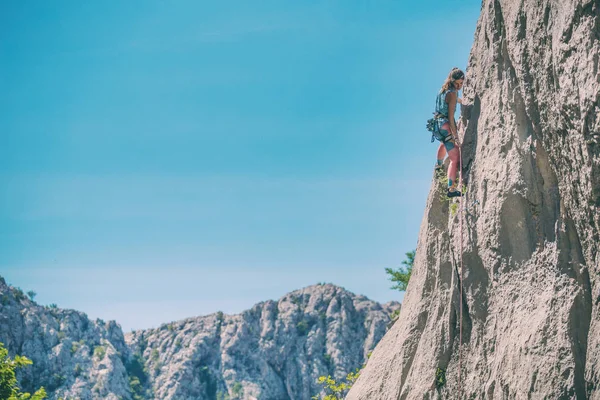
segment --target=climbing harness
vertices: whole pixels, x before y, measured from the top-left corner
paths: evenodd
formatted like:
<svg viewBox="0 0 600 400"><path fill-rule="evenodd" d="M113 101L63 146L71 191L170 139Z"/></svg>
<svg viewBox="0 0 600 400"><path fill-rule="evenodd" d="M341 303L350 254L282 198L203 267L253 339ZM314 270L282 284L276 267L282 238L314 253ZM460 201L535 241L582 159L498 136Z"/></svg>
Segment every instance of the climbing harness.
<svg viewBox="0 0 600 400"><path fill-rule="evenodd" d="M447 117L434 111L434 117L428 120L426 124L426 129L432 133L431 140L432 144L436 140L437 140L443 143L454 140L454 137L452 135L444 136L440 131L441 125L442 127L447 120Z"/></svg>
<svg viewBox="0 0 600 400"><path fill-rule="evenodd" d="M439 141L443 143L455 140L452 134L446 136L441 133L441 128L448 120L448 107L446 102L445 104L445 97L449 92L453 92L454 88L443 92L439 93L436 99L435 111L432 113L434 114L433 118L428 119L426 123L426 129L432 133L431 142L437 139Z"/></svg>

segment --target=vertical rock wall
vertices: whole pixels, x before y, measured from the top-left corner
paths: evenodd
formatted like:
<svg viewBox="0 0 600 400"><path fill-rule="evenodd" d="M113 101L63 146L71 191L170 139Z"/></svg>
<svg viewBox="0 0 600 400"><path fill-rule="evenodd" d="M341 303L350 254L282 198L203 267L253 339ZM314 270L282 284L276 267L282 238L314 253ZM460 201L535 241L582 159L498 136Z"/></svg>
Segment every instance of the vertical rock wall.
<svg viewBox="0 0 600 400"><path fill-rule="evenodd" d="M600 75L598 69L600 50L600 1L564 0L484 0L468 65L464 96L471 104L461 110L468 123L463 139L463 171L469 188L461 211L454 213L435 182L432 187L421 227L414 271L403 305L401 319L383 338L347 398L376 400L393 399L600 399ZM460 240L463 244L464 292L460 297ZM446 382L441 388L436 385L436 368L444 369ZM460 310L463 306L461 356L459 361ZM463 218L462 237L459 220Z"/></svg>

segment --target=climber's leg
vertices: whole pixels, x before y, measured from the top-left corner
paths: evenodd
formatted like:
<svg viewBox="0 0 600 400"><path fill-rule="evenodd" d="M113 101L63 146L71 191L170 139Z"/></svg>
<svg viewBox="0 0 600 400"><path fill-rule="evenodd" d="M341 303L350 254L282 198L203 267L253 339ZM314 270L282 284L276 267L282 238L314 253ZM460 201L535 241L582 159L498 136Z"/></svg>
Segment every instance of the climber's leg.
<svg viewBox="0 0 600 400"><path fill-rule="evenodd" d="M442 143L441 142L438 148L437 155L436 169L441 169L443 164L444 159L446 156L446 149L444 144Z"/></svg>
<svg viewBox="0 0 600 400"><path fill-rule="evenodd" d="M456 178L459 160L459 151L457 147L455 147L447 153L450 159L450 162L448 170L448 187L450 188L456 185Z"/></svg>
<svg viewBox="0 0 600 400"><path fill-rule="evenodd" d="M448 196L451 197L461 196L461 192L455 189L457 184L456 180L457 172L459 164L460 150L455 144L453 139L444 142L445 149L450 160L450 163L448 169ZM449 123L445 122L440 129L441 133L446 137L450 135L449 129Z"/></svg>
<svg viewBox="0 0 600 400"><path fill-rule="evenodd" d="M448 170L448 197L455 197L463 195L456 187L458 183L457 180L457 172L459 165L460 150L458 147L454 147L451 151L447 152L450 159L450 162Z"/></svg>

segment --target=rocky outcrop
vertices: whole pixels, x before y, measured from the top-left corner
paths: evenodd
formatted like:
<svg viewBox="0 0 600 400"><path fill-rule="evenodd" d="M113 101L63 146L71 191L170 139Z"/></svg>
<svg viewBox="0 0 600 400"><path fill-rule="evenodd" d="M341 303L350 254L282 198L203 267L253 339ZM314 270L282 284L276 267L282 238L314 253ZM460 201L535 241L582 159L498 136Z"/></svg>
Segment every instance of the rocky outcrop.
<svg viewBox="0 0 600 400"><path fill-rule="evenodd" d="M461 111L469 123L463 136L463 169L469 189L457 214L439 197L437 183L432 186L421 227L414 269L403 305L402 318L383 338L347 398L352 400L419 399L600 399L600 76L598 68L600 52L600 3L596 0L546 0L528 1L484 0L468 65L464 98L471 103ZM463 292L460 296L460 259L464 262Z"/></svg>
<svg viewBox="0 0 600 400"><path fill-rule="evenodd" d="M0 277L0 339L11 353L28 356L34 364L18 373L23 390L32 391L43 385L49 392L49 399L169 399L186 400L218 399L305 400L320 392L316 379L323 374L340 378L364 364L370 352L384 335L390 315L401 306L396 301L382 305L330 284L314 285L288 294L279 300L260 303L238 315L215 314L164 324L160 328L133 332L124 336L116 322L91 321L81 312L37 305L19 289L8 286Z"/></svg>
<svg viewBox="0 0 600 400"><path fill-rule="evenodd" d="M113 400L129 398L129 382L123 359L127 357L128 351L121 328L113 321L91 320L83 313L73 310L60 309L54 306L40 306L25 295L20 289L9 287L0 277L0 340L9 351L11 356L15 354L23 355L33 360L33 365L18 371L18 376L22 390L32 392L41 386L45 387L51 399L104 399Z"/></svg>
<svg viewBox="0 0 600 400"><path fill-rule="evenodd" d="M399 303L389 303L382 306L362 296L357 296L331 284L313 286L290 293L279 300L260 303L239 315L226 315L219 313L164 325L158 329L134 332L126 337L134 354L147 362L147 387L158 399L223 399L228 398L278 400L309 399L320 391L316 381L319 376L329 375L341 378L364 363L368 354L385 333L390 314L399 307Z"/></svg>

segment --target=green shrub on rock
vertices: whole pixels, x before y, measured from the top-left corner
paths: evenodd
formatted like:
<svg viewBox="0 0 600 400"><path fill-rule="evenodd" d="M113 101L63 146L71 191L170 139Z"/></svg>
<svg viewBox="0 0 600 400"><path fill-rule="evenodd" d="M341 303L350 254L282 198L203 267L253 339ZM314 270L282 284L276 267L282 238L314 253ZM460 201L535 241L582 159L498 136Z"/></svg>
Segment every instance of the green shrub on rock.
<svg viewBox="0 0 600 400"><path fill-rule="evenodd" d="M32 361L25 357L16 355L12 360L8 355L8 350L4 347L3 343L0 343L0 399L15 400L40 400L45 399L47 395L45 389L42 387L33 394L21 392L17 382L15 372L18 368L22 368L32 364Z"/></svg>

